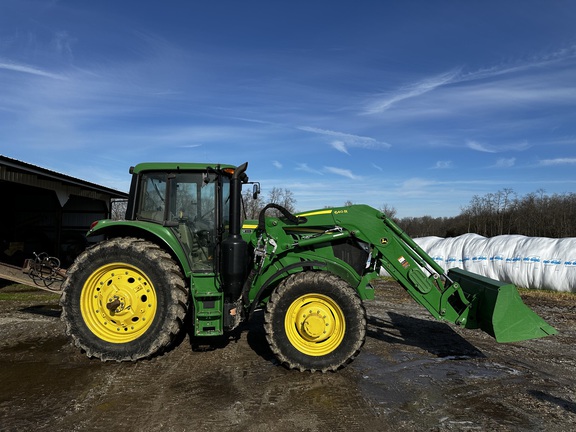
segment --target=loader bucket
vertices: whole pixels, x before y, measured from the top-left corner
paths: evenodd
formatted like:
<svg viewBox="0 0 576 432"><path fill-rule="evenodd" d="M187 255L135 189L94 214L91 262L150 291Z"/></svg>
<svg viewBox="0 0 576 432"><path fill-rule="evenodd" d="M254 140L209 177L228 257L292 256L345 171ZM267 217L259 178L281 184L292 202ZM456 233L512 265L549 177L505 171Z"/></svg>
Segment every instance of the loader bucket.
<svg viewBox="0 0 576 432"><path fill-rule="evenodd" d="M558 332L527 306L523 302L514 284L508 284L460 269L456 268L449 270L448 277L460 285L467 298L472 304L466 328L480 328L495 338L497 342L513 342L542 337L555 334Z"/></svg>

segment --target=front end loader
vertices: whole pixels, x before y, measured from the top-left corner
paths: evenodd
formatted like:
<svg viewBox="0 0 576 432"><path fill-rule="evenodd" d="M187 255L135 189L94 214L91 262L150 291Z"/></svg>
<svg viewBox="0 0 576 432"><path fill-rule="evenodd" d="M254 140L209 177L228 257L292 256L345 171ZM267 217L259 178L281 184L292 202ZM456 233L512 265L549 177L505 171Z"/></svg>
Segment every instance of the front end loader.
<svg viewBox="0 0 576 432"><path fill-rule="evenodd" d="M271 349L282 364L293 369L325 372L338 370L358 355L366 337L366 313L362 302L375 298L371 283L384 270L399 282L416 302L425 307L433 317L467 328L484 330L499 342L513 342L555 334L555 330L523 303L514 285L502 283L459 269L445 272L384 213L364 205L315 210L294 215L276 204L270 204L261 211L258 220L241 222L241 187L249 181L245 173L248 163L238 166L216 164L145 163L130 169L133 176L126 219L122 221L97 221L90 229L87 236L101 240L79 256L71 268L63 285L62 318L73 341L90 356L106 360L126 361L157 356L175 345L188 317L196 337L224 335L252 317L256 310L263 309L266 337Z"/></svg>
<svg viewBox="0 0 576 432"><path fill-rule="evenodd" d="M369 282L378 277L383 269L401 284L414 300L426 308L434 317L466 328L483 330L500 342L515 342L555 334L556 330L543 320L523 303L515 286L497 281L456 268L447 273L386 215L368 206L354 205L346 207L319 210L299 214L293 218L260 218L259 223L245 223L246 231L253 230L251 242L256 245L255 268L260 276L249 292L249 299L253 305L262 301L262 295L272 280L287 278L286 273L298 273L291 278L302 280L305 274L326 273L334 275L354 290L361 300L369 300L374 295ZM291 345L311 345L306 362L295 363L273 343L274 337L268 337L273 351L289 366L301 369L312 368L334 370L334 365L320 358L311 358L319 346L330 343L329 338L325 341L317 336L311 323L318 319L311 313L292 314L290 310L284 314L284 332L289 340L285 350L293 352ZM327 316L339 317L340 310L335 306ZM341 365L353 358L354 354L340 358ZM302 309L308 309L306 298L297 300L303 304ZM274 302L278 293L273 292L270 301ZM358 326L355 320L350 320L355 330ZM273 329L266 320L267 330ZM276 328L281 335L283 330Z"/></svg>

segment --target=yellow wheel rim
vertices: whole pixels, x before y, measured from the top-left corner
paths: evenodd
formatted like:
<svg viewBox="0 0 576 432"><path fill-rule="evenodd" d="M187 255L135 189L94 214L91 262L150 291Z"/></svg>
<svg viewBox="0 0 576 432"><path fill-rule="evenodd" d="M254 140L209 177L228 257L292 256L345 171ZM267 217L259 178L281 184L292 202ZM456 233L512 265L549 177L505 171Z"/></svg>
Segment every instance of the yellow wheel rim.
<svg viewBox="0 0 576 432"><path fill-rule="evenodd" d="M328 354L337 348L343 340L345 332L345 321L343 312L336 302L324 295L311 293L302 296L295 300L289 307L285 317L285 326L286 334L291 344L302 353L312 356L322 356Z"/></svg>
<svg viewBox="0 0 576 432"><path fill-rule="evenodd" d="M145 333L152 323L157 309L157 298L155 289L146 274L136 267L125 263L111 263L98 268L86 281L83 287L80 298L80 307L83 319L91 332L102 340L112 343L125 343L133 341Z"/></svg>

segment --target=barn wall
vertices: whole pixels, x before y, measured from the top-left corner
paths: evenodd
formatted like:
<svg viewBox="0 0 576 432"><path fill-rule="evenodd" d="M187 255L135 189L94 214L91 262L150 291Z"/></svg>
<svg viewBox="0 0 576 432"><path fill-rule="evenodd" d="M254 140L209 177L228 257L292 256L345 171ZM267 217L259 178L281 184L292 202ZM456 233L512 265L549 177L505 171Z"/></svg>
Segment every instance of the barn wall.
<svg viewBox="0 0 576 432"><path fill-rule="evenodd" d="M84 196L73 195L65 196L54 190L8 182L0 181L0 194L4 203L2 212L0 212L0 261L19 266L23 264L24 259L33 257L33 252L45 252L60 259L63 266L68 266L73 260L86 246L85 234L92 221L109 217L108 201Z"/></svg>

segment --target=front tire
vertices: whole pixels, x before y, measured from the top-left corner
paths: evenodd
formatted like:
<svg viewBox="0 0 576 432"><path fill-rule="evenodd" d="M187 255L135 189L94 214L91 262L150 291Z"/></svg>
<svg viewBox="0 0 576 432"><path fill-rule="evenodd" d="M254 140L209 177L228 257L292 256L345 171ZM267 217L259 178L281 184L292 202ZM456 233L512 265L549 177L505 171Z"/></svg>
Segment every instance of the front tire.
<svg viewBox="0 0 576 432"><path fill-rule="evenodd" d="M358 354L366 338L366 311L356 291L347 283L333 274L325 272L303 272L287 277L272 294L266 308L265 321L266 336L271 349L281 363L291 369L327 372L336 370L351 362Z"/></svg>
<svg viewBox="0 0 576 432"><path fill-rule="evenodd" d="M98 244L88 249L79 256L68 271L68 275L62 287L63 293L61 300L62 319L66 326L66 332L78 347L85 351L88 356L103 360L130 361L156 356L171 348L182 330L188 302L188 296L180 269L169 255L153 243L134 238L116 238Z"/></svg>

